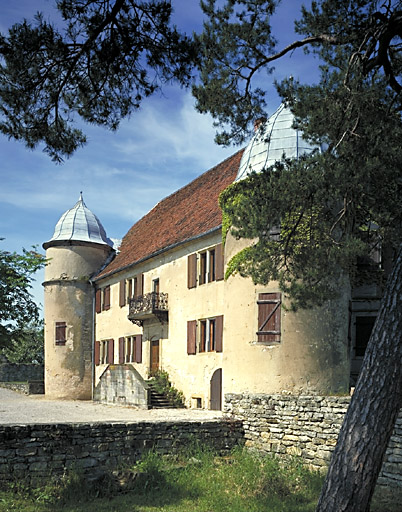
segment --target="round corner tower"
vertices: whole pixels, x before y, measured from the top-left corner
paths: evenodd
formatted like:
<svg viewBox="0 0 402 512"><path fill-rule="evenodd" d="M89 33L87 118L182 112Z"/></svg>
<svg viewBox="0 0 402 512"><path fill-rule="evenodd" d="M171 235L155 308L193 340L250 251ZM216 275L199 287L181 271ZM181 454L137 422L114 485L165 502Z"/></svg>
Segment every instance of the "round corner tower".
<svg viewBox="0 0 402 512"><path fill-rule="evenodd" d="M111 240L107 238L104 228L97 217L86 207L81 194L78 202L69 210L63 214L57 224L52 238L42 246L46 251L47 264L45 269L44 294L45 340L45 393L48 398L92 399L92 374L94 314L94 291L91 279L114 253Z"/></svg>

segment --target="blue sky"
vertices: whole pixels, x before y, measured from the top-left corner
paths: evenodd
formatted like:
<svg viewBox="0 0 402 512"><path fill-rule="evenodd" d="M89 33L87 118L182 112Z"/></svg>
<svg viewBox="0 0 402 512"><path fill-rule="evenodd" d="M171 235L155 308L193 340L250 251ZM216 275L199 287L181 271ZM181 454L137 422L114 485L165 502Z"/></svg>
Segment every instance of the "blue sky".
<svg viewBox="0 0 402 512"><path fill-rule="evenodd" d="M114 133L91 126L84 127L89 143L62 165L56 165L39 149L30 152L21 144L0 135L0 236L6 239L0 243L1 250L18 251L36 245L40 246L52 236L54 227L61 214L74 205L82 190L86 204L100 219L110 238L122 238L132 225L162 199L235 152L238 148L222 148L214 144L214 130L211 117L196 113L190 92L173 86L164 89L163 94L153 96L144 102L140 111L122 123L118 131ZM297 78L316 76L316 65L299 51L277 63L275 74L266 77L266 89L269 93L270 114L278 107L280 101L273 87L273 79L292 75ZM54 18L53 0L1 0L0 31L4 34L11 25L26 18L31 20L36 11L43 11ZM281 46L294 40L293 21L300 10L301 0L283 0L275 20L274 32ZM190 32L201 28L202 14L197 0L172 0L176 25ZM39 272L32 292L38 303L43 303L43 272Z"/></svg>

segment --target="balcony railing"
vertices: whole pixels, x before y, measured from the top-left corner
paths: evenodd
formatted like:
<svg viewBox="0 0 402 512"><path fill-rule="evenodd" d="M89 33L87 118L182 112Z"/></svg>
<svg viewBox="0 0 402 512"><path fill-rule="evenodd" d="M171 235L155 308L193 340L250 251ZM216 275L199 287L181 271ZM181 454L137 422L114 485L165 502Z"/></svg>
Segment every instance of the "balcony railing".
<svg viewBox="0 0 402 512"><path fill-rule="evenodd" d="M143 321L155 317L162 323L168 322L168 293L161 293L151 292L135 298L130 299L129 304L129 314L127 318L138 325L143 325Z"/></svg>

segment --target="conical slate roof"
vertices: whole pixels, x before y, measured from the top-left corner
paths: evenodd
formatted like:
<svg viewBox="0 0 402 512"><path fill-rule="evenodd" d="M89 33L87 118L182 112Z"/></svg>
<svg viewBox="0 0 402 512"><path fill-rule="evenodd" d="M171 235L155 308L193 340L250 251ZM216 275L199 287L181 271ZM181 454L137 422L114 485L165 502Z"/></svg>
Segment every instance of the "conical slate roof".
<svg viewBox="0 0 402 512"><path fill-rule="evenodd" d="M62 241L71 241L88 242L106 245L113 247L113 242L107 236L105 230L97 217L89 210L85 204L81 192L80 197L77 203L63 214L57 223L52 237L45 245L53 242Z"/></svg>
<svg viewBox="0 0 402 512"><path fill-rule="evenodd" d="M241 160L238 173L235 182L245 178L252 172L259 172L268 167L281 160L284 155L288 158L296 158L317 148L317 146L311 144L302 138L302 132L293 128L294 117L291 111L282 103L274 114L266 121L264 126L258 129L245 150Z"/></svg>

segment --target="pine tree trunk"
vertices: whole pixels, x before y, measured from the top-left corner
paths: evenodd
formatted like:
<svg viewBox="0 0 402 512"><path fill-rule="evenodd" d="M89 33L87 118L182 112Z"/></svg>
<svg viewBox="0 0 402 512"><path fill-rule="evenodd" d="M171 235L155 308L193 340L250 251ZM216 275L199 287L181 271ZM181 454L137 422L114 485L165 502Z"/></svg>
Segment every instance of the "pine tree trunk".
<svg viewBox="0 0 402 512"><path fill-rule="evenodd" d="M402 246L387 284L387 288L381 306L366 352L361 372L338 438L337 444L333 454L316 512L368 512L378 475L381 469L383 458L399 411L402 406Z"/></svg>

